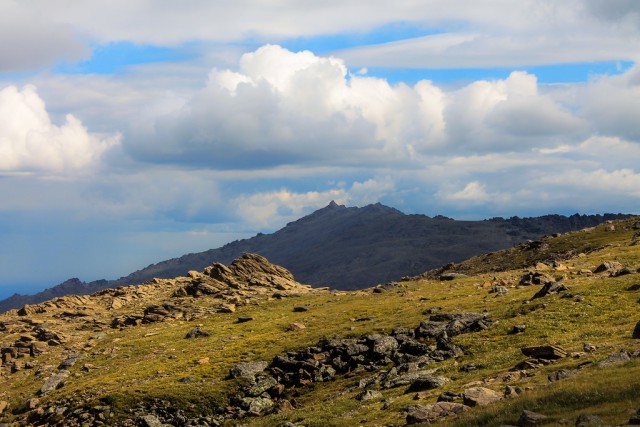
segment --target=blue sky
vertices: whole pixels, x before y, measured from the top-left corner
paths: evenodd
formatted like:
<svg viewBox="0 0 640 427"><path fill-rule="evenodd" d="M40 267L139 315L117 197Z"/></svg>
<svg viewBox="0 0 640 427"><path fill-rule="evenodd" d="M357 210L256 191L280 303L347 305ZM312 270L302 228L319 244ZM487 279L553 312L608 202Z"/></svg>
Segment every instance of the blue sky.
<svg viewBox="0 0 640 427"><path fill-rule="evenodd" d="M14 292L29 293L74 277L89 280L120 277L151 263L274 230L333 201L352 206L381 202L407 212L477 220L497 216L618 212L640 213L640 70L637 63L640 46L640 4L625 0L521 0L394 2L371 1L279 2L278 7L250 0L225 4L200 0L182 4L98 0L71 8L62 0L23 2L11 0L0 3L0 214L0 299Z"/></svg>

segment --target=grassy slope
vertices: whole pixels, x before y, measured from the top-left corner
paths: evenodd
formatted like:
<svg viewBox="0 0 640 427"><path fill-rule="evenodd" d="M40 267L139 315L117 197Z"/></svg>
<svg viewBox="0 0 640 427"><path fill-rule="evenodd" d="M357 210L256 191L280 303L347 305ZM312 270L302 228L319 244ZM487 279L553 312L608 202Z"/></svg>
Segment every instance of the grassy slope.
<svg viewBox="0 0 640 427"><path fill-rule="evenodd" d="M37 359L39 365L57 365L70 350L83 351L88 357L71 369L73 376L66 386L43 398L45 402L76 395L93 402L108 402L124 414L140 401L158 398L197 412L206 412L215 405L223 404L225 392L233 388L233 382L224 379L230 366L241 361L268 360L285 351L315 344L319 338L330 336L359 336L366 333L388 331L397 326L415 327L425 318L424 309L440 307L443 312L468 311L487 311L497 324L485 332L456 337L453 341L465 350L466 356L434 365L452 381L425 400L414 401L414 393L404 394L405 387L382 391L389 408L382 410L383 402L362 403L354 399L356 392L344 393L346 389L368 374L307 387L296 399L301 408L290 413L243 420L243 426L272 426L284 421L302 420L307 426L338 426L403 424L407 405L434 403L437 395L446 390L461 391L467 383L484 380L487 387L501 391L507 383L529 389L519 398L506 400L489 407L473 409L466 417L448 423L452 425L496 425L515 422L523 408L540 411L550 416L550 423L565 418L572 421L584 411L599 415L610 424L623 424L628 420L630 411L640 409L640 364L638 359L618 367L604 368L588 365L574 378L548 384L547 373L561 368L572 369L587 361L596 362L621 349L640 350L640 340L631 340L631 331L640 318L637 314L640 292L626 289L640 283L639 274L610 278L600 274L590 277L573 274L588 265L593 268L606 260L617 260L628 266L640 268L640 245L629 246L638 230L631 229L636 221L623 221L612 233L601 226L590 232L571 233L545 241L556 252L608 246L601 250L567 261L575 270L552 273L567 276L564 282L572 293L584 296L582 303L555 295L524 304L540 287L511 288L506 296L496 297L480 285L487 281L504 279L516 285L523 269L481 274L451 282L428 281L403 282L401 288L382 294L374 294L368 291L326 293L282 300L262 301L258 304L241 307L238 313L212 315L194 322L171 321L118 331L107 328L96 336L96 331L75 331L66 347L54 347ZM571 352L580 352L585 341L597 345L599 350L576 359L569 358L535 371L531 377L504 383L494 379L524 359L520 347L550 343L559 345ZM36 376L35 370L25 370L0 378L0 400L8 400L14 410L35 394L47 375ZM475 273L492 269L492 261L506 267L521 267L527 260L527 254L505 252L488 257L470 261ZM198 323L212 335L206 339L186 340L183 335ZM527 324L526 333L515 335L507 334L515 324ZM291 322L305 323L306 329L294 332L284 331ZM460 366L471 362L482 368L468 373L458 371ZM294 313L292 307L305 304L312 306L309 312ZM237 315L253 316L255 321L236 324ZM82 363L92 363L96 368L87 372L81 371ZM2 342L14 341L17 336L2 336ZM204 357L210 358L208 363L196 363ZM366 322L355 319L374 317ZM179 382L189 376L191 382Z"/></svg>

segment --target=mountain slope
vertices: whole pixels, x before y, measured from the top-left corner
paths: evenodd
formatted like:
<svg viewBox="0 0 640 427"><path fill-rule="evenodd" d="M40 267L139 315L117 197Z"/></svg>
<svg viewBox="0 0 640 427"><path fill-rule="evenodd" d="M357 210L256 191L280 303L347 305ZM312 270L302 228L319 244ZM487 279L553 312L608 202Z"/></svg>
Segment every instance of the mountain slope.
<svg viewBox="0 0 640 427"><path fill-rule="evenodd" d="M296 284L290 273L255 255L244 256L227 267L217 264L184 277L154 280L141 285L103 291L91 296L69 296L0 315L3 363L0 367L0 421L15 425L230 426L400 426L432 423L460 426L529 425L521 418L531 410L543 418L536 425L578 425L577 420L588 414L594 425L636 424L640 400L640 318L636 315L640 288L640 217L602 225L588 231L546 238L543 251L532 251L530 245L486 257L469 276L449 281L423 279L356 291L329 292ZM523 283L522 278L543 272L546 284ZM550 254L566 254L555 266L541 266ZM512 259L516 269L502 269ZM533 263L522 270L523 258Z"/></svg>
<svg viewBox="0 0 640 427"><path fill-rule="evenodd" d="M303 283L340 289L359 289L380 283L398 280L405 275L415 275L450 262L458 262L475 255L510 247L516 244L548 234L566 232L596 225L606 220L621 218L625 215L574 215L569 217L554 215L532 218L493 219L482 221L458 221L440 216L432 218L422 215L406 215L395 209L378 204L369 205L362 208L341 206L332 201L328 206L289 224L273 234L259 234L253 238L232 242L220 248L186 255L151 265L120 279L83 283L73 279L36 295L25 296L16 295L0 302L0 312L72 293L87 294L103 289L143 282L155 278L169 278L183 275L190 270L200 270L214 262L228 263L245 252L257 253L288 269Z"/></svg>

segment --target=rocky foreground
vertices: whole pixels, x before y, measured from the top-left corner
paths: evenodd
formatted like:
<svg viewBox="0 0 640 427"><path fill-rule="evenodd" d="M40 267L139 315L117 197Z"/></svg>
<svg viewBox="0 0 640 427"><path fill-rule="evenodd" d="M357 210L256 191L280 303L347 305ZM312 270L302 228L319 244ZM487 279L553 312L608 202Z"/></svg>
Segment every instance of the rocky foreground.
<svg viewBox="0 0 640 427"><path fill-rule="evenodd" d="M640 298L640 220L627 220L580 232L550 237L524 245L518 250L484 256L485 273L478 273L478 259L442 269L411 281L386 283L358 292L332 292L297 283L290 272L255 254L245 254L227 266L219 263L174 279L155 279L141 285L108 289L89 296L67 296L0 315L0 425L122 426L388 426L440 424L445 425L640 425L640 395L636 379L640 376L640 319L635 316Z"/></svg>

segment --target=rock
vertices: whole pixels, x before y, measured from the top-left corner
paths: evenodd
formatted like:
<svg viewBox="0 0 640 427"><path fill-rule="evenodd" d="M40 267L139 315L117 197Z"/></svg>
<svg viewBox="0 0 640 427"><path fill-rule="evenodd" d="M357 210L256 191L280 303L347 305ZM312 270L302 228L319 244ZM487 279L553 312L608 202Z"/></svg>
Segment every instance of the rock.
<svg viewBox="0 0 640 427"><path fill-rule="evenodd" d="M278 385L278 383L273 377L266 375L260 375L255 379L255 383L248 387L243 388L244 393L251 397L258 397L263 393Z"/></svg>
<svg viewBox="0 0 640 427"><path fill-rule="evenodd" d="M544 423L547 417L545 415L530 411L524 409L518 421L518 427L534 427L540 425Z"/></svg>
<svg viewBox="0 0 640 427"><path fill-rule="evenodd" d="M490 389L482 387L473 387L463 391L463 400L464 404L471 407L488 405L496 402L503 399L503 395Z"/></svg>
<svg viewBox="0 0 640 427"><path fill-rule="evenodd" d="M450 272L452 273L444 273L439 276L439 280L444 281L449 281L454 280L460 278L467 277L467 275L460 273L456 273Z"/></svg>
<svg viewBox="0 0 640 427"><path fill-rule="evenodd" d="M489 291L489 293L495 293L496 295L496 297L501 296L507 295L509 292L507 288L503 286L493 286Z"/></svg>
<svg viewBox="0 0 640 427"><path fill-rule="evenodd" d="M43 385L40 390L40 394L43 395L63 386L65 381L70 376L70 372L65 370L61 370L61 371L51 376L47 379Z"/></svg>
<svg viewBox="0 0 640 427"><path fill-rule="evenodd" d="M246 397L241 400L240 406L250 414L256 416L265 414L269 412L274 409L275 405L273 401L269 398L265 397Z"/></svg>
<svg viewBox="0 0 640 427"><path fill-rule="evenodd" d="M295 322L289 325L286 330L289 331L297 331L301 330L306 329L306 326L304 324Z"/></svg>
<svg viewBox="0 0 640 427"><path fill-rule="evenodd" d="M236 311L236 307L235 304L231 304L223 303L224 304L220 304L217 310L216 309L217 313L233 313Z"/></svg>
<svg viewBox="0 0 640 427"><path fill-rule="evenodd" d="M417 405L410 410L406 418L407 425L426 424L448 416L459 414L468 410L469 408L463 404L448 402L438 402L434 404L425 406L423 405Z"/></svg>
<svg viewBox="0 0 640 427"><path fill-rule="evenodd" d="M163 427L165 426L156 415L144 415L139 418L139 424L143 427Z"/></svg>
<svg viewBox="0 0 640 427"><path fill-rule="evenodd" d="M567 352L559 346L551 345L544 345L542 346L538 346L526 347L521 349L522 353L526 356L534 358L545 359L551 360L556 359L563 358L567 356Z"/></svg>
<svg viewBox="0 0 640 427"><path fill-rule="evenodd" d="M237 323L245 323L251 321L255 320L254 319L253 317L245 316L241 316L237 318Z"/></svg>
<svg viewBox="0 0 640 427"><path fill-rule="evenodd" d="M186 339L197 338L202 338L210 336L209 332L204 331L198 326L187 333L185 337Z"/></svg>
<svg viewBox="0 0 640 427"><path fill-rule="evenodd" d="M454 402L458 401L462 402L463 398L463 394L461 393L456 393L451 391L447 391L439 395L437 401L440 402Z"/></svg>
<svg viewBox="0 0 640 427"><path fill-rule="evenodd" d="M231 367L229 373L231 378L243 378L247 379L254 380L256 374L264 371L269 365L269 363L265 361L259 361L257 362L242 362Z"/></svg>
<svg viewBox="0 0 640 427"><path fill-rule="evenodd" d="M40 402L40 399L34 397L27 400L25 405L27 410L31 410L35 409L39 406Z"/></svg>
<svg viewBox="0 0 640 427"><path fill-rule="evenodd" d="M519 396L523 391L520 387L514 386L506 386L504 391L503 394L505 398L511 398Z"/></svg>
<svg viewBox="0 0 640 427"><path fill-rule="evenodd" d="M448 378L441 376L437 376L425 375L417 378L411 384L407 391L412 392L428 390L438 388L449 382Z"/></svg>
<svg viewBox="0 0 640 427"><path fill-rule="evenodd" d="M307 306L297 306L293 308L293 312L307 312L311 309Z"/></svg>
<svg viewBox="0 0 640 427"><path fill-rule="evenodd" d="M519 282L519 286L542 285L547 283L556 282L555 278L547 274L538 272L528 272L522 276Z"/></svg>
<svg viewBox="0 0 640 427"><path fill-rule="evenodd" d="M548 377L548 381L552 382L569 378L575 375L576 373L575 371L571 371L563 369L557 371L555 371L549 374Z"/></svg>
<svg viewBox="0 0 640 427"><path fill-rule="evenodd" d="M383 336L373 340L371 350L373 354L383 356L390 356L394 351L398 349L399 345L397 340L391 336Z"/></svg>
<svg viewBox="0 0 640 427"><path fill-rule="evenodd" d="M625 363L631 360L628 353L623 350L616 353L611 354L608 358L597 363L597 366L603 367L607 367Z"/></svg>
<svg viewBox="0 0 640 427"><path fill-rule="evenodd" d="M526 329L526 325L522 324L518 324L520 325L514 325L511 331L510 332L511 334L515 334L524 333Z"/></svg>
<svg viewBox="0 0 640 427"><path fill-rule="evenodd" d="M541 289L530 299L532 300L554 294L562 292L569 290L568 286L555 282L551 282L545 284L542 289Z"/></svg>
<svg viewBox="0 0 640 427"><path fill-rule="evenodd" d="M9 403L6 401L0 401L0 415L9 407Z"/></svg>
<svg viewBox="0 0 640 427"><path fill-rule="evenodd" d="M597 267L594 271L595 274L610 271L622 270L623 266L620 262L614 261L605 261Z"/></svg>
<svg viewBox="0 0 640 427"><path fill-rule="evenodd" d="M640 425L640 409L639 409L636 414L631 416L628 422L629 425Z"/></svg>
<svg viewBox="0 0 640 427"><path fill-rule="evenodd" d="M605 426L601 418L597 416L589 414L580 414L576 420L575 425L577 427L600 427Z"/></svg>
<svg viewBox="0 0 640 427"><path fill-rule="evenodd" d="M360 401L365 401L381 399L383 396L381 392L374 390L364 390L356 396L356 399Z"/></svg>
<svg viewBox="0 0 640 427"><path fill-rule="evenodd" d="M66 370L74 366L78 361L82 360L86 357L80 354L72 354L68 356L62 361L58 367L59 368L57 369Z"/></svg>
<svg viewBox="0 0 640 427"><path fill-rule="evenodd" d="M619 270L611 271L610 274L611 277L618 277L626 275L635 274L639 273L636 269L632 269L626 267Z"/></svg>
<svg viewBox="0 0 640 427"><path fill-rule="evenodd" d="M632 334L632 338L635 339L640 339L640 321L638 321L635 326L634 330Z"/></svg>

